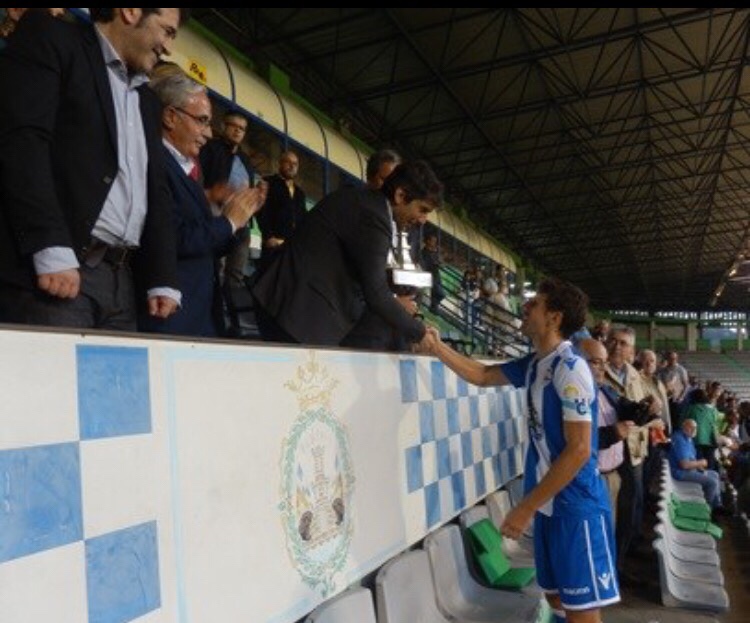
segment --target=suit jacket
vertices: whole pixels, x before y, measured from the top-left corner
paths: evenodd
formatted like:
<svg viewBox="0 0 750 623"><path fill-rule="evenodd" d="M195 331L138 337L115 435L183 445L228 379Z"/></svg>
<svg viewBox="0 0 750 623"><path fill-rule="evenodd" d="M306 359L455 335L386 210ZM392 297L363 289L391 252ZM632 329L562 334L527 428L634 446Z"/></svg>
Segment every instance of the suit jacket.
<svg viewBox="0 0 750 623"><path fill-rule="evenodd" d="M263 210L258 213L258 220L264 241L271 237L278 237L287 240L303 222L306 217L305 192L295 184L295 192L294 197L290 197L286 182L280 175L276 174L265 178L268 183L268 192Z"/></svg>
<svg viewBox="0 0 750 623"><path fill-rule="evenodd" d="M0 84L13 86L0 99L0 281L32 289L36 281L31 255L45 248L59 246L72 248L77 254L89 244L92 230L118 171L115 111L103 55L93 25L68 22L50 17L46 12L30 11L21 21L8 46L0 57ZM149 271L144 277L147 287L177 287L174 233L171 224L160 132L160 105L154 93L145 84L140 90L140 106L148 153L148 210L140 242L143 264Z"/></svg>
<svg viewBox="0 0 750 623"><path fill-rule="evenodd" d="M144 331L194 336L214 336L222 332L222 302L219 285L218 259L226 253L234 238L230 222L223 216L214 217L201 185L187 175L176 160L165 148L168 182L171 193L174 226L177 233L177 264L179 289L182 293L182 303L180 309L167 319L160 319L144 314L139 318L139 328Z"/></svg>
<svg viewBox="0 0 750 623"><path fill-rule="evenodd" d="M284 330L301 343L321 345L338 345L354 326L364 311L362 305L363 298L368 308L413 341L421 340L425 332L424 326L409 315L396 301L388 286L386 274L387 255L392 243L391 223L385 197L381 192L364 189L341 189L327 196L310 211L302 225L259 279L253 290L256 301Z"/></svg>

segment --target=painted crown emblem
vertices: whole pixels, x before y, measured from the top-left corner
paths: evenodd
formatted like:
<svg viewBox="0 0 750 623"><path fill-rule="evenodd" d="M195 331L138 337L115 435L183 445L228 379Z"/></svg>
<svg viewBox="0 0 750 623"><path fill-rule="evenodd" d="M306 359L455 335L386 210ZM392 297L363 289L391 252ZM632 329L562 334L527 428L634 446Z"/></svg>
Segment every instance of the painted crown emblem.
<svg viewBox="0 0 750 623"><path fill-rule="evenodd" d="M326 367L317 362L315 351L310 351L308 361L297 368L296 377L283 385L295 393L301 412L317 407L329 407L333 390L340 382L330 376Z"/></svg>

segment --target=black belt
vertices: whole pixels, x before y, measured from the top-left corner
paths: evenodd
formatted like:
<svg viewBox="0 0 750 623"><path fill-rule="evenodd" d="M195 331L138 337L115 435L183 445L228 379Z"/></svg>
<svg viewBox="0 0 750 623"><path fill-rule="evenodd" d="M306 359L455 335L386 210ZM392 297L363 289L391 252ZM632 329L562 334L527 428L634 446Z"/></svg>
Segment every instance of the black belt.
<svg viewBox="0 0 750 623"><path fill-rule="evenodd" d="M91 268L97 267L101 262L105 262L115 267L121 267L127 264L135 251L137 247L133 247L110 245L93 237L89 244L82 249L80 256L81 262Z"/></svg>

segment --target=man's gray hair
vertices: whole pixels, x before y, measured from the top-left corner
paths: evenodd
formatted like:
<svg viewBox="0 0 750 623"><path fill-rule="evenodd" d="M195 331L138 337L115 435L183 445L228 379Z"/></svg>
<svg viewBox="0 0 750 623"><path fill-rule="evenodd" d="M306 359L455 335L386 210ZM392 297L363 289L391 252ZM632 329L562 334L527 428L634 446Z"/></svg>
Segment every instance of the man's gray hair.
<svg viewBox="0 0 750 623"><path fill-rule="evenodd" d="M611 325L609 333L610 336L616 333L623 333L629 337L632 345L635 345L636 337L635 331L632 327L622 324L615 324Z"/></svg>
<svg viewBox="0 0 750 623"><path fill-rule="evenodd" d="M157 95L164 106L183 107L188 104L190 98L198 94L206 92L206 88L191 78L181 70L177 69L172 71L166 71L159 73L149 81L149 85Z"/></svg>

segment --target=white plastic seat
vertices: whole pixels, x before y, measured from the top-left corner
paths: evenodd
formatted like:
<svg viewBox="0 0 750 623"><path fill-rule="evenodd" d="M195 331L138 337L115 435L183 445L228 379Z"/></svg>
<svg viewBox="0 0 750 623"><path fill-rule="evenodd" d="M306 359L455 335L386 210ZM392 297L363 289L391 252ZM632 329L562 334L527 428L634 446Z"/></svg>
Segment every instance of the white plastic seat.
<svg viewBox="0 0 750 623"><path fill-rule="evenodd" d="M666 545L674 557L683 561L712 565L716 567L720 567L720 558L716 550L686 545L678 542L673 538L674 527L669 523L662 522L654 525L654 531L664 540Z"/></svg>
<svg viewBox="0 0 750 623"><path fill-rule="evenodd" d="M684 580L672 573L667 563L668 555L665 549L665 545L662 539L655 539L653 546L658 555L662 601L665 606L674 607L679 607L717 612L723 612L729 610L729 598L725 589L721 586L692 581Z"/></svg>
<svg viewBox="0 0 750 623"><path fill-rule="evenodd" d="M443 615L438 607L428 555L424 550L417 549L400 554L382 566L376 576L375 586L378 623L451 623Z"/></svg>
<svg viewBox="0 0 750 623"><path fill-rule="evenodd" d="M305 618L305 623L377 623L371 590L363 587L354 587L330 599L319 606Z"/></svg>
<svg viewBox="0 0 750 623"><path fill-rule="evenodd" d="M502 551L511 562L513 567L532 567L535 565L534 556L533 537L529 534L525 533L518 540L510 539L503 539L502 547ZM493 522L499 529L506 515L511 509L511 499L507 490L497 490L486 497L486 504L490 517Z"/></svg>
<svg viewBox="0 0 750 623"><path fill-rule="evenodd" d="M706 584L710 584L722 586L724 582L724 578L720 568L715 565L684 561L676 557L672 551L664 541L660 538L655 540L653 546L656 550L656 541L663 550L663 556L665 563L673 575L682 580Z"/></svg>
<svg viewBox="0 0 750 623"><path fill-rule="evenodd" d="M455 524L443 526L425 538L424 547L429 557L439 609L451 620L466 623L519 623L536 621L542 598L540 590L535 582L532 589L519 592L489 588L478 583L470 574L466 562L466 554L459 527Z"/></svg>

